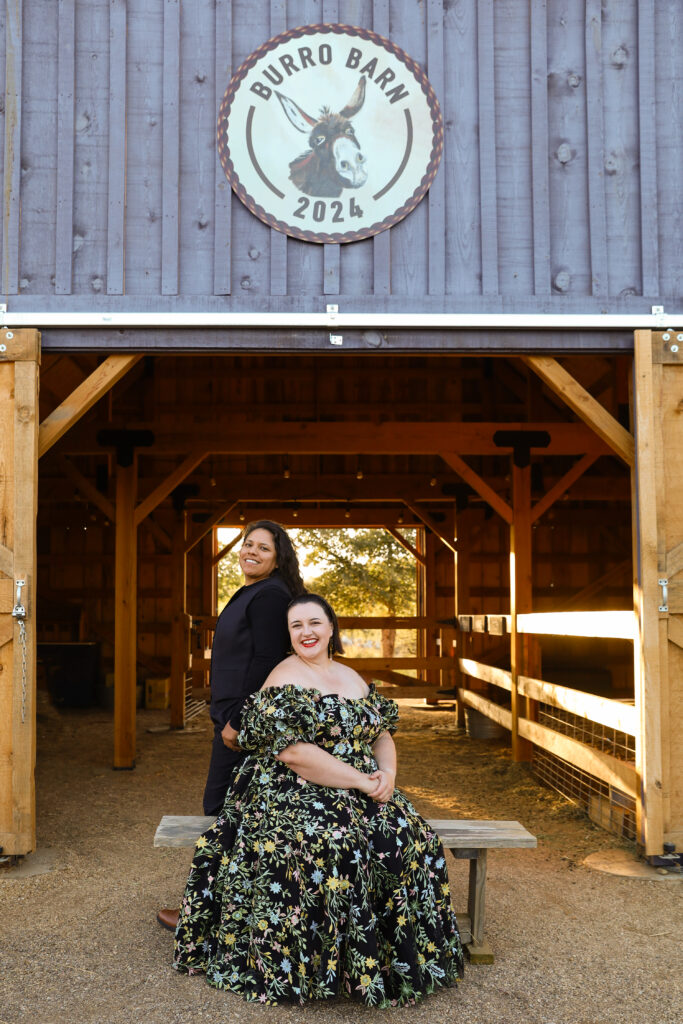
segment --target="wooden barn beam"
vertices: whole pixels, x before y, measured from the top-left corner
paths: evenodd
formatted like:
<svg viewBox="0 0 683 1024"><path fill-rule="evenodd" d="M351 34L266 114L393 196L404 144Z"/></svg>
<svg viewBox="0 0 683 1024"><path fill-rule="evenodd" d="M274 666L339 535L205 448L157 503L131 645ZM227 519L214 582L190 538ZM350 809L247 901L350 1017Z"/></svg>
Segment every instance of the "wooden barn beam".
<svg viewBox="0 0 683 1024"><path fill-rule="evenodd" d="M206 451L195 451L186 457L181 464L158 485L145 499L140 502L135 511L135 522L138 526L157 506L163 502L176 487L202 462L207 455Z"/></svg>
<svg viewBox="0 0 683 1024"><path fill-rule="evenodd" d="M448 547L452 552L457 553L457 544L454 535L440 524L429 511L409 502L403 501L407 508L428 527L430 531L438 537L446 547Z"/></svg>
<svg viewBox="0 0 683 1024"><path fill-rule="evenodd" d="M0 526L3 542L0 551L0 568L5 578L0 578L0 846L4 855L25 855L35 849L35 780L36 727L35 704L36 676L36 591L37 573L36 544L38 414L38 382L40 358L40 334L33 330L3 332L0 356ZM14 614L15 605L23 607L23 614Z"/></svg>
<svg viewBox="0 0 683 1024"><path fill-rule="evenodd" d="M137 456L134 455L130 466L117 465L116 488L115 585L115 609L114 668L115 682L114 705L114 769L131 769L135 767L136 738L135 732L136 714L137 603L137 529L135 518L137 475Z"/></svg>
<svg viewBox="0 0 683 1024"><path fill-rule="evenodd" d="M561 397L570 408L629 466L633 466L635 458L635 444L633 436L554 358L545 356L522 356L524 361L541 379L552 390Z"/></svg>
<svg viewBox="0 0 683 1024"><path fill-rule="evenodd" d="M185 550L186 554L200 542L204 536L220 524L221 520L225 518L237 505L237 501L233 501L224 507L205 522L201 524L189 539L186 539L185 546ZM258 516L250 517L251 518L258 518Z"/></svg>
<svg viewBox="0 0 683 1024"><path fill-rule="evenodd" d="M185 681L190 662L190 634L187 611L187 556L185 548L187 537L187 513L183 511L175 525L171 564L171 605L172 609L171 636L170 718L171 729L182 729L185 725Z"/></svg>
<svg viewBox="0 0 683 1024"><path fill-rule="evenodd" d="M38 453L40 458L91 408L142 358L141 353L132 355L111 355L92 373L40 424L39 433Z"/></svg>
<svg viewBox="0 0 683 1024"><path fill-rule="evenodd" d="M517 619L519 615L532 610L532 557L531 466L518 467L512 458L513 519L510 528L510 620L511 624L510 641L511 672L512 756L514 761L531 761L531 744L520 735L519 722L521 718L532 718L536 716L520 694L517 680L520 675L541 676L534 654L537 646L535 638L522 635L517 628Z"/></svg>
<svg viewBox="0 0 683 1024"><path fill-rule="evenodd" d="M116 517L115 507L73 464L66 456L60 456L60 465L64 473L82 495L99 509L114 524Z"/></svg>
<svg viewBox="0 0 683 1024"><path fill-rule="evenodd" d="M598 455L586 454L559 480L549 490L533 507L531 511L531 523L535 522L543 514L570 488L597 459Z"/></svg>
<svg viewBox="0 0 683 1024"><path fill-rule="evenodd" d="M248 423L234 418L216 416L210 424L194 424L189 438L195 451L216 454L390 454L435 454L443 450L475 455L501 455L501 449L493 440L499 430L547 432L551 440L545 449L531 449L547 455L598 454L613 454L611 446L584 423L538 422L386 421L378 424L365 421L267 421ZM146 455L180 453L188 451L188 431L178 429L168 430L152 421L137 426L154 429L155 443L144 450ZM73 454L102 454L91 430L81 430L69 435L68 451ZM125 422L107 423L108 428L125 427Z"/></svg>
<svg viewBox="0 0 683 1024"><path fill-rule="evenodd" d="M234 507L217 526L242 529L246 522L265 517L274 519L286 528L369 528L384 529L388 527L398 528L424 526L423 519L407 514L403 506L383 506L378 503L368 507L351 507L349 516L345 506L331 508L301 505L298 509L294 509L291 504L254 505L236 502Z"/></svg>
<svg viewBox="0 0 683 1024"><path fill-rule="evenodd" d="M412 555L415 559L425 565L426 557L420 552L404 537L400 531L392 527L386 526L383 528L397 540L400 545Z"/></svg>
<svg viewBox="0 0 683 1024"><path fill-rule="evenodd" d="M498 494L492 487L488 484L458 455L454 452L440 452L441 458L470 486L509 524L512 522L512 509Z"/></svg>

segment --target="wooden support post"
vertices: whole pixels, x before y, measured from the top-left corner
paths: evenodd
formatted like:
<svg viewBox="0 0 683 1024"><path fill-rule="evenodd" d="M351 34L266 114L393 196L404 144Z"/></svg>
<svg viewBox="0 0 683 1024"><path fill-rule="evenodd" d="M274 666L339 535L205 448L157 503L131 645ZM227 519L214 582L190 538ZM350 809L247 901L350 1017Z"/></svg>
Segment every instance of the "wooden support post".
<svg viewBox="0 0 683 1024"><path fill-rule="evenodd" d="M171 581L172 619L171 674L170 691L171 711L170 728L180 729L185 727L185 684L189 658L189 640L188 619L186 607L187 597L187 556L185 550L187 539L187 513L183 510L176 524L173 537Z"/></svg>
<svg viewBox="0 0 683 1024"><path fill-rule="evenodd" d="M679 398L683 392L683 363L675 331L656 332L635 331L633 418L636 441L636 460L633 474L634 508L634 606L639 622L639 635L634 647L635 701L639 727L636 739L636 769L640 779L641 800L638 805L639 836L647 855L661 855L664 842L673 842L679 852L683 847L683 765L680 755L680 734L683 727L683 650L678 641L683 631L683 498L683 420Z"/></svg>
<svg viewBox="0 0 683 1024"><path fill-rule="evenodd" d="M517 615L532 611L532 590L531 471L530 465L518 467L512 459L513 518L510 530L511 662L512 683L511 698L512 722L512 755L514 761L529 761L531 757L531 744L519 736L518 721L520 717L528 717L528 710L519 692L517 681L519 675L534 675L528 668L528 656L529 648L525 637L517 631Z"/></svg>
<svg viewBox="0 0 683 1024"><path fill-rule="evenodd" d="M476 857L470 860L468 895L468 913L471 923L472 944L476 947L482 945L484 941L485 913L485 895L487 860L487 849L478 849Z"/></svg>
<svg viewBox="0 0 683 1024"><path fill-rule="evenodd" d="M471 607L470 600L470 559L473 510L469 508L456 514L457 550L455 558L455 616L468 613ZM468 676L460 671L459 659L470 656L469 648L471 640L471 633L458 630L456 637L456 686L458 690L467 688L469 684ZM465 725L465 703L458 697L457 706L457 723L462 729Z"/></svg>
<svg viewBox="0 0 683 1024"><path fill-rule="evenodd" d="M203 574L202 578L203 596L202 607L212 615L217 614L218 591L218 581L215 567L218 548L218 535L217 530L213 530L204 540L205 548L202 569ZM207 668L202 675L202 683L204 688L208 688L210 683L210 672Z"/></svg>
<svg viewBox="0 0 683 1024"><path fill-rule="evenodd" d="M35 675L37 460L38 430L38 374L40 359L40 336L36 330L0 332L3 350L0 354L0 755L0 846L4 855L24 855L35 849ZM12 615L15 605L22 605L25 614Z"/></svg>
<svg viewBox="0 0 683 1024"><path fill-rule="evenodd" d="M115 578L115 645L114 744L114 769L131 769L135 767L136 734L137 634L137 527L135 521L135 509L137 485L137 456L133 454L131 465L117 465L116 493Z"/></svg>
<svg viewBox="0 0 683 1024"><path fill-rule="evenodd" d="M425 585L424 592L425 602L423 614L429 619L433 621L437 618L437 602L436 598L437 582L437 550L440 545L434 533L425 530L425 553L426 557L425 566ZM431 626L423 631L423 642L422 657L437 655L436 636L435 627ZM424 678L427 683L436 687L440 685L440 671L436 669L427 669ZM437 705L439 700L435 697L429 697L424 699L427 705Z"/></svg>

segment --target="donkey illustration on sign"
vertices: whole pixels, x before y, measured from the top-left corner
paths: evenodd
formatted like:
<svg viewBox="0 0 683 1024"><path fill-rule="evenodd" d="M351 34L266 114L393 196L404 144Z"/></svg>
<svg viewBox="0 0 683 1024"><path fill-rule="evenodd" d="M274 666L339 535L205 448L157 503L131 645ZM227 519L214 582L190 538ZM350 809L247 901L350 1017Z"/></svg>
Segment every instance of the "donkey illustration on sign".
<svg viewBox="0 0 683 1024"><path fill-rule="evenodd" d="M288 119L297 130L308 135L309 150L290 162L290 179L299 190L309 195L325 197L339 197L344 188L359 188L367 181L366 159L362 152L350 120L360 111L365 99L366 78L362 76L349 102L337 113L332 113L329 107L323 107L318 118L312 117L306 113L291 99L277 92L278 98Z"/></svg>

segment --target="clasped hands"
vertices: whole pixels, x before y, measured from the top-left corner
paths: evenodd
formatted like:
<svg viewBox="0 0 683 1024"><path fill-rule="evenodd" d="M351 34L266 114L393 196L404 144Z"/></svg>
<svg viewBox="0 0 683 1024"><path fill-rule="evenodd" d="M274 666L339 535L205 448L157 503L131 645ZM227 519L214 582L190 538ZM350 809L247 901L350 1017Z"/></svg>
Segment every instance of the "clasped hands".
<svg viewBox="0 0 683 1024"><path fill-rule="evenodd" d="M370 775L365 777L372 786L364 791L369 796L378 803L386 803L392 798L395 784L395 773L388 769L378 769Z"/></svg>

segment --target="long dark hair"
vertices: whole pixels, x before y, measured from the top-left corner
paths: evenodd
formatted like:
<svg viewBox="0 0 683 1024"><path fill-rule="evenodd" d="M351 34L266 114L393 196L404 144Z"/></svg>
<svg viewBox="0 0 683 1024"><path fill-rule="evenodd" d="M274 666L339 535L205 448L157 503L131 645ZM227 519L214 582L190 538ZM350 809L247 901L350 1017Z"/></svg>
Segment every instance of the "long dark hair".
<svg viewBox="0 0 683 1024"><path fill-rule="evenodd" d="M260 520L249 523L244 530L243 543L255 529L265 529L272 535L276 551L276 560L279 573L288 587L293 598L306 592L300 572L298 559L290 538L284 529L280 524L267 520Z"/></svg>
<svg viewBox="0 0 683 1024"><path fill-rule="evenodd" d="M341 639L337 617L334 611L328 602L321 595L310 593L303 593L292 600L288 607L288 611L301 604L312 603L316 604L321 608L332 627L333 632L330 642L330 657L335 653L343 654L344 650Z"/></svg>

